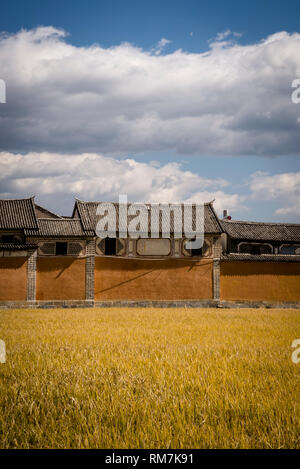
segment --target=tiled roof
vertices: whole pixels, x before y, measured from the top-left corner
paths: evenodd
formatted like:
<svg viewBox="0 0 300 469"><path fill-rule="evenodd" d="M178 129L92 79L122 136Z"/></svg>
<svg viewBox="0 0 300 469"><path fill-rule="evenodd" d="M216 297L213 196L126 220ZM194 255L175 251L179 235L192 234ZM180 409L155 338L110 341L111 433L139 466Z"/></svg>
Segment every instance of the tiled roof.
<svg viewBox="0 0 300 469"><path fill-rule="evenodd" d="M23 250L36 249L37 247L37 245L33 244L23 244L5 243L0 243L0 249L3 250Z"/></svg>
<svg viewBox="0 0 300 469"><path fill-rule="evenodd" d="M35 204L35 209L37 218L53 218L55 219L60 218L64 218L60 216L37 204Z"/></svg>
<svg viewBox="0 0 300 469"><path fill-rule="evenodd" d="M49 237L54 237L75 236L82 237L87 236L86 232L83 230L80 219L69 219L41 218L38 220L39 230L36 236Z"/></svg>
<svg viewBox="0 0 300 469"><path fill-rule="evenodd" d="M98 205L102 202L87 202L76 200L74 211L78 210L78 213L81 219L84 230L94 230L95 232L97 221L97 217L96 213ZM223 231L216 214L211 203L209 203L204 205L204 229L206 233L222 233ZM117 225L118 227L119 219L119 203L113 203L116 209ZM193 206L193 222L195 222L195 213L196 215L195 203ZM171 227L170 231L173 232L174 230L174 224L171 216ZM149 232L151 224L149 215ZM182 207L183 207L183 204L177 204ZM174 216L176 216L176 211L174 211ZM128 219L135 218L129 216ZM182 221L181 216L180 218L180 224ZM150 204L145 204L146 206L150 206ZM135 205L133 204L127 204L130 205Z"/></svg>
<svg viewBox="0 0 300 469"><path fill-rule="evenodd" d="M223 254L221 258L222 260L241 261L265 261L288 262L300 262L300 256L298 255L288 255L274 254L276 255L268 254L262 254L258 255L246 254L231 253L229 254Z"/></svg>
<svg viewBox="0 0 300 469"><path fill-rule="evenodd" d="M4 230L25 229L37 230L38 228L37 220L35 212L34 198L29 198L27 199L4 200L0 200L0 229Z"/></svg>
<svg viewBox="0 0 300 469"><path fill-rule="evenodd" d="M222 233L223 229L218 218L213 206L212 203L207 203L209 204L205 204L205 222L204 220L205 228L205 232L208 233Z"/></svg>
<svg viewBox="0 0 300 469"><path fill-rule="evenodd" d="M224 230L231 238L247 240L283 241L285 242L294 241L300 241L300 224L271 223L225 220L220 220L221 224Z"/></svg>

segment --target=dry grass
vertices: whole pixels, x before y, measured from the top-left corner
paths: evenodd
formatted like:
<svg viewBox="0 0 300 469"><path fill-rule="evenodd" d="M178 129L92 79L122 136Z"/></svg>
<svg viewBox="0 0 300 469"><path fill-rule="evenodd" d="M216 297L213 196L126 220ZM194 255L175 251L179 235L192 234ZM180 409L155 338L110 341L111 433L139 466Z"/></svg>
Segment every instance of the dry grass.
<svg viewBox="0 0 300 469"><path fill-rule="evenodd" d="M0 310L0 339L5 340L7 349L7 364L0 364L0 448L7 448L266 448L299 448L299 366L291 362L291 342L300 336L300 311L283 310L143 309L113 309L73 310Z"/></svg>

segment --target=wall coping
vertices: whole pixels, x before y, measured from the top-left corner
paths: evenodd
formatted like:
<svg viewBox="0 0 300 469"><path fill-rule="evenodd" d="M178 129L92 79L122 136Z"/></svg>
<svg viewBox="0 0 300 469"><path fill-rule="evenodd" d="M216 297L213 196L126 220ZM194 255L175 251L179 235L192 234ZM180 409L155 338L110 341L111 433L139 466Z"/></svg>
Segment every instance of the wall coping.
<svg viewBox="0 0 300 469"><path fill-rule="evenodd" d="M0 301L0 309L44 309L67 308L100 308L121 307L134 308L138 307L142 308L146 307L159 308L218 308L222 309L235 308L265 308L296 309L300 309L300 302L277 302L255 301L240 301L200 300L154 300L126 301L122 300L104 301L80 300L67 300L63 301L59 300L55 301Z"/></svg>

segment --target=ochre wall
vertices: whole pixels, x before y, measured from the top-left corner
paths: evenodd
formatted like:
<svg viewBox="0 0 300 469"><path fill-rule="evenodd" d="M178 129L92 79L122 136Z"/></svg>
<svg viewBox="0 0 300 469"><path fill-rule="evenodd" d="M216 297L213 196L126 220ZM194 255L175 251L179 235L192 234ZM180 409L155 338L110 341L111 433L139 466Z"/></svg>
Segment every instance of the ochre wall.
<svg viewBox="0 0 300 469"><path fill-rule="evenodd" d="M300 301L300 263L253 262L241 261L234 262L224 261L221 264L220 292L221 300L242 300L275 301Z"/></svg>
<svg viewBox="0 0 300 469"><path fill-rule="evenodd" d="M8 300L22 301L26 300L27 257L0 257L0 301L10 301Z"/></svg>
<svg viewBox="0 0 300 469"><path fill-rule="evenodd" d="M107 258L95 257L95 300L167 300L200 299L212 299L212 260L193 261L189 260L166 259L162 260L144 260Z"/></svg>
<svg viewBox="0 0 300 469"><path fill-rule="evenodd" d="M38 257L37 260L37 272L36 285L37 289L36 298L38 300L81 300L85 299L85 259L65 257L46 258Z"/></svg>
<svg viewBox="0 0 300 469"><path fill-rule="evenodd" d="M199 261L173 259L160 261L156 260L143 260L95 257L95 300L163 300L212 299L212 261L208 259ZM300 263L251 262L241 261L221 261L221 269L220 288L221 300L294 301L300 301ZM37 300L85 300L85 259L62 257L50 258L37 258ZM0 301L7 301L11 300L22 301L26 300L26 279L27 257L0 257Z"/></svg>

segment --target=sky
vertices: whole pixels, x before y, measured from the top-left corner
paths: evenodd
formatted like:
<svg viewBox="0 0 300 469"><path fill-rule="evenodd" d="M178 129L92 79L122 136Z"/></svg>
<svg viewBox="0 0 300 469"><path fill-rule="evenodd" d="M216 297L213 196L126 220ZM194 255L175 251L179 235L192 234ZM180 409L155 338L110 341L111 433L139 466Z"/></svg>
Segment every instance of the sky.
<svg viewBox="0 0 300 469"><path fill-rule="evenodd" d="M128 200L144 202L208 202L215 199L214 205L219 215L227 208L233 219L300 222L300 103L292 103L293 81L300 77L300 3L296 1L173 1L112 0L108 1L51 0L5 0L1 3L0 28L0 79L6 83L6 103L0 103L0 198L15 198L36 195L36 202L64 215L70 215L76 197L82 200L118 200L119 194L128 194Z"/></svg>

